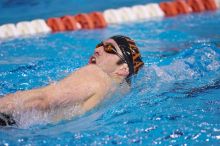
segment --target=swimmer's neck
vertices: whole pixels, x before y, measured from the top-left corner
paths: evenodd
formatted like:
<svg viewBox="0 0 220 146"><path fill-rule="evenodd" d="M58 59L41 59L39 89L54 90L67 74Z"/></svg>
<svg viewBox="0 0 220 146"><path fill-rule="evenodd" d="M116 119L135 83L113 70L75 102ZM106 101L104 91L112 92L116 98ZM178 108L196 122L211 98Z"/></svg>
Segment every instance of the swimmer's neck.
<svg viewBox="0 0 220 146"><path fill-rule="evenodd" d="M95 66L97 67L105 74L109 77L113 84L121 84L125 79L125 78L116 72L108 73L103 70L103 69L96 65Z"/></svg>
<svg viewBox="0 0 220 146"><path fill-rule="evenodd" d="M109 76L114 84L121 84L123 82L124 78L119 76L113 75L109 75Z"/></svg>

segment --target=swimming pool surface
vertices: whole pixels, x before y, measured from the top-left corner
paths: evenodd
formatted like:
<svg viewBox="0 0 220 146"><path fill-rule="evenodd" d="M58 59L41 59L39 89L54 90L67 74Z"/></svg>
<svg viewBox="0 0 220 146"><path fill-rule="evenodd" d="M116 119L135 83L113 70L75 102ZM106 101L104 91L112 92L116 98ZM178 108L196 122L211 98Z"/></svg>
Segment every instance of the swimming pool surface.
<svg viewBox="0 0 220 146"><path fill-rule="evenodd" d="M145 65L138 75L134 77L131 91L122 96L120 92L114 94L114 96L104 101L94 109L81 116L55 123L47 123L47 117L42 117L34 112L26 113L22 118L20 127L16 128L12 127L0 128L0 145L93 145L114 145L118 144L125 145L132 145L136 144L149 145L220 145L220 25L220 11L212 12L196 13L188 15L181 15L176 17L137 22L135 23L125 23L121 25L112 25L104 29L100 29L88 31L84 30L72 32L59 33L33 37L16 39L0 42L0 96L20 90L25 90L40 87L63 78L76 69L87 64L89 56L93 53L94 48L97 43L102 40L116 34L122 34L127 35L136 40L142 54Z"/></svg>

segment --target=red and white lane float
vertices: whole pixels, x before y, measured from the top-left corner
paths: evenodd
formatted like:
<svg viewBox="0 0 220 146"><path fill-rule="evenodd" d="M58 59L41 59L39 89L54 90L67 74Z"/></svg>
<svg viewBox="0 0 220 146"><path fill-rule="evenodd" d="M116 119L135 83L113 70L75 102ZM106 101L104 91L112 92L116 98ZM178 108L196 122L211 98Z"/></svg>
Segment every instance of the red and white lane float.
<svg viewBox="0 0 220 146"><path fill-rule="evenodd" d="M164 17L165 14L162 10L158 4L154 3L150 3L150 4L145 5L146 10L147 9L150 16L150 18L163 17Z"/></svg>
<svg viewBox="0 0 220 146"><path fill-rule="evenodd" d="M215 0L216 7L219 9L220 7L220 0Z"/></svg>
<svg viewBox="0 0 220 146"><path fill-rule="evenodd" d="M81 14L75 15L74 17L79 24L80 24L82 29L94 29L95 28L92 20L88 14L83 13Z"/></svg>
<svg viewBox="0 0 220 146"><path fill-rule="evenodd" d="M52 32L58 32L65 31L65 29L66 31L65 26L62 21L61 18L49 18L47 21L47 25L51 28Z"/></svg>
<svg viewBox="0 0 220 146"><path fill-rule="evenodd" d="M108 25L109 24L113 24L122 23L123 22L120 16L118 15L117 10L113 9L107 9L109 10L105 10L103 14L105 19Z"/></svg>
<svg viewBox="0 0 220 146"><path fill-rule="evenodd" d="M31 25L35 31L36 34L46 33L50 33L51 31L51 29L46 23L43 19L34 19L36 20L32 20L31 23L30 21Z"/></svg>
<svg viewBox="0 0 220 146"><path fill-rule="evenodd" d="M24 36L37 34L36 33L36 31L35 31L33 26L32 26L30 22L24 21L22 22L20 22L16 24L17 31L19 32L20 36Z"/></svg>
<svg viewBox="0 0 220 146"><path fill-rule="evenodd" d="M138 20L149 19L150 17L150 15L148 9L145 9L147 8L143 5L136 5L132 7L131 6L131 10L134 15L135 15Z"/></svg>
<svg viewBox="0 0 220 146"><path fill-rule="evenodd" d="M20 35L17 29L16 30L16 26L13 24L6 24L1 26L0 27L0 39L4 39L8 38L17 37Z"/></svg>
<svg viewBox="0 0 220 146"><path fill-rule="evenodd" d="M65 28L65 30L69 31L73 30L77 30L81 29L81 25L79 24L75 18L75 17L68 15L61 17L61 20Z"/></svg>
<svg viewBox="0 0 220 146"><path fill-rule="evenodd" d="M217 8L217 4L216 6L215 0L202 0L205 8L207 10L216 10Z"/></svg>
<svg viewBox="0 0 220 146"><path fill-rule="evenodd" d="M107 25L107 23L102 13L100 12L92 12L94 13L90 13L89 16L91 19L93 23L95 29L96 28L105 28Z"/></svg>
<svg viewBox="0 0 220 146"><path fill-rule="evenodd" d="M120 22L124 22L135 21L137 20L137 18L134 13L133 14L131 8L127 7L123 7L116 10L116 11L120 17L120 18L122 21Z"/></svg>
<svg viewBox="0 0 220 146"><path fill-rule="evenodd" d="M164 12L166 16L174 16L178 15L178 10L177 12L176 6L174 2L164 2L160 3L160 6L161 8Z"/></svg>
<svg viewBox="0 0 220 146"><path fill-rule="evenodd" d="M188 0L188 3L191 8L192 8L193 12L201 12L205 10L204 4L203 4L202 0Z"/></svg>
<svg viewBox="0 0 220 146"><path fill-rule="evenodd" d="M174 0L172 1L162 2L158 4L156 3L151 3L144 5L137 5L130 7L124 7L116 9L108 9L103 12L92 12L88 14L84 13L73 15L68 15L60 17L50 18L46 20L41 19L37 19L32 21L26 21L20 22L16 24L5 24L0 27L0 39L5 39L9 38L26 36L31 35L54 32L73 31L84 29L90 30L91 29L97 29L104 28L110 24L117 24L127 22L134 22L140 20L148 20L165 16L168 17L174 16L182 14L188 14L194 12L213 11L220 8L220 0Z"/></svg>
<svg viewBox="0 0 220 146"><path fill-rule="evenodd" d="M187 14L192 12L192 8L188 5L186 1L181 0L177 0L173 3L175 3L176 9L179 15L180 14Z"/></svg>
<svg viewBox="0 0 220 146"><path fill-rule="evenodd" d="M146 19L150 19L158 17L162 17L165 15L161 8L160 8L158 4L154 3L150 3L152 4L142 5L137 5L130 8L131 7L124 7L117 9L111 9L104 11L104 13L103 14L108 24L115 24L127 22L132 21L134 21Z"/></svg>

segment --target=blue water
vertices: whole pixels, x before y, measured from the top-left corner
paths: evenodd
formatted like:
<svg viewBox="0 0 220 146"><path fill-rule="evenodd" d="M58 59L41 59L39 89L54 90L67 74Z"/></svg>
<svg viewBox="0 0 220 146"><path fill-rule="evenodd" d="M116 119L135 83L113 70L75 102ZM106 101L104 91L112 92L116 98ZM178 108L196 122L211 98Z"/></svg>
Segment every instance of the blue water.
<svg viewBox="0 0 220 146"><path fill-rule="evenodd" d="M43 123L39 118L32 121L21 123L21 128L9 127L0 129L0 145L77 145L114 145L118 144L125 145L133 145L137 144L148 145L216 145L220 145L220 25L220 11L196 14L182 15L177 17L138 22L136 23L127 23L120 25L112 25L105 29L86 31L66 32L28 38L22 38L0 42L0 96L20 90L25 90L35 88L46 85L54 81L62 79L76 69L87 64L89 56L93 53L94 47L101 40L116 34L122 34L130 36L136 40L142 54L145 66L137 76L133 77L133 82L131 91L122 96L119 92L110 98L104 101L94 109L81 116L73 118L72 120L65 120L58 123ZM31 119L31 114L24 117L27 121Z"/></svg>

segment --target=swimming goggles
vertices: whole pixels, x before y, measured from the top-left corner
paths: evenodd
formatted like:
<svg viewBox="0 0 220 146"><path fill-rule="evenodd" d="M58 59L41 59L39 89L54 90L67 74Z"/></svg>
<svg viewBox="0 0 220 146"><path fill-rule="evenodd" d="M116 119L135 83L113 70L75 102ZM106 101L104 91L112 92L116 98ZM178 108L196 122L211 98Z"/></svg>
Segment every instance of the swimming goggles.
<svg viewBox="0 0 220 146"><path fill-rule="evenodd" d="M123 56L119 54L113 44L109 43L104 44L102 41L101 44L100 42L97 46L96 44L96 48L103 46L105 52L112 54L114 54L118 56L124 63L127 63Z"/></svg>

